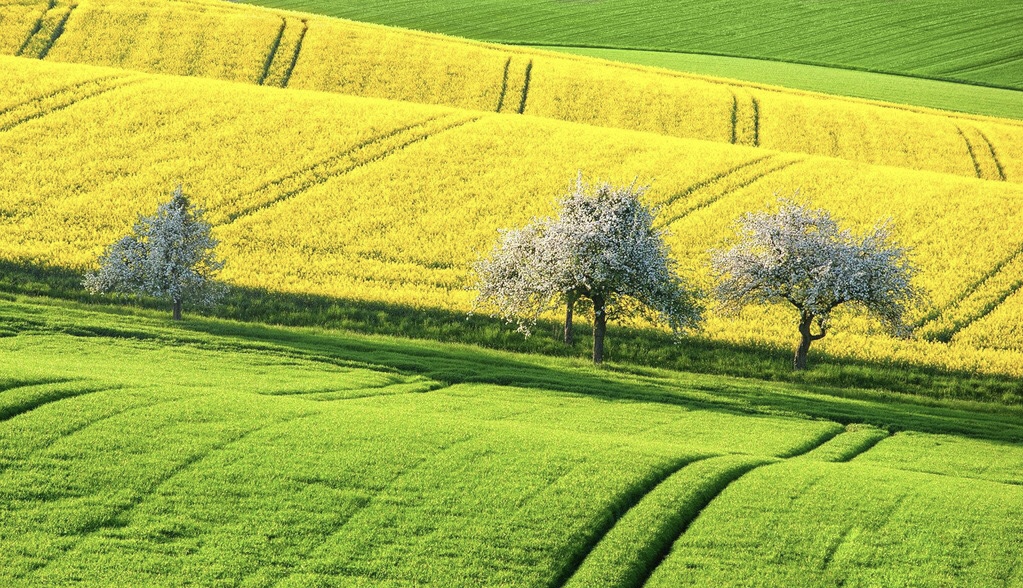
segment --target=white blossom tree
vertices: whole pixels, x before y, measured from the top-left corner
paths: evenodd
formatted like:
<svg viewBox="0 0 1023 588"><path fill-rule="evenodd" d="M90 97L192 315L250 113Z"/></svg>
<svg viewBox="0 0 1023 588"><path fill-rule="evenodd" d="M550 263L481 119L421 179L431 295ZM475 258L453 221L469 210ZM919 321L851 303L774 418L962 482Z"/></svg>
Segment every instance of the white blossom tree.
<svg viewBox="0 0 1023 588"><path fill-rule="evenodd" d="M179 185L173 192L171 200L159 206L155 215L147 217L140 216L130 235L123 237L108 247L99 260L100 269L86 274L83 285L92 293L117 292L151 296L167 300L172 304L173 320L181 320L182 303L187 302L203 305L213 304L223 295L224 289L214 281L215 274L225 265L215 255L216 240L211 237L211 225L203 220L203 210L193 207Z"/></svg>
<svg viewBox="0 0 1023 588"><path fill-rule="evenodd" d="M908 250L893 241L890 222L879 223L861 238L839 227L827 211L807 207L788 200L781 200L777 212L748 213L738 220L738 240L731 248L712 252L711 267L717 279L715 294L725 310L736 311L749 304L789 304L798 312L799 343L794 356L794 369L805 370L808 351L812 342L826 336L835 309L842 305L858 306L876 316L894 334L904 335L910 331L905 320L906 312L921 300L921 296L911 283L916 271L908 257Z"/></svg>
<svg viewBox="0 0 1023 588"><path fill-rule="evenodd" d="M702 318L698 292L677 273L677 266L664 239L664 231L653 227L655 212L639 201L645 189L633 187L615 187L606 183L589 186L579 177L573 191L559 201L559 215L554 218L541 218L520 229L502 231L500 239L490 256L478 262L475 268L479 293L475 305L494 305L505 320L518 322L519 330L527 334L541 315L566 305L566 340L570 341L573 308L578 300L586 297L593 305L593 361L599 365L603 360L607 319L641 316L666 324L677 334L697 325Z"/></svg>

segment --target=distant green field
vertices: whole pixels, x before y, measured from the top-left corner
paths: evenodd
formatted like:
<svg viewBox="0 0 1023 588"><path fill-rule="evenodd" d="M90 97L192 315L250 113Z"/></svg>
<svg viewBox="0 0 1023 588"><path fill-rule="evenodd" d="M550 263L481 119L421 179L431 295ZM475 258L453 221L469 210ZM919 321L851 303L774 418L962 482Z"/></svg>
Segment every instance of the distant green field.
<svg viewBox="0 0 1023 588"><path fill-rule="evenodd" d="M810 91L976 114L1009 118L1023 119L1023 91L993 88L961 83L784 62L710 55L651 51L541 46L536 48L718 77L730 78Z"/></svg>
<svg viewBox="0 0 1023 588"><path fill-rule="evenodd" d="M787 585L1018 585L1023 538L1023 490L1008 472L1023 460L1023 421L1019 408L946 402L919 405L864 391L855 399L833 397L811 388L653 370L596 369L583 362L480 350L467 346L196 319L173 325L161 315L9 298L0 306L0 581L4 586L186 584L237 586L482 586L552 586L733 585L777 581ZM925 465L942 457L921 455L928 445L948 445L976 471L965 476ZM887 429L830 421L828 413L848 423L887 423ZM895 432L918 427L946 434Z"/></svg>
<svg viewBox="0 0 1023 588"><path fill-rule="evenodd" d="M676 0L565 0L358 0L256 0L252 3L455 35L480 40L522 44L667 51L765 59L917 76L1023 90L1023 48L1018 41L1023 25L1023 12L1015 0L1002 0L980 3L967 0L917 0L910 2L884 2L876 0L822 0L816 1L760 0L744 3L721 0L680 2Z"/></svg>

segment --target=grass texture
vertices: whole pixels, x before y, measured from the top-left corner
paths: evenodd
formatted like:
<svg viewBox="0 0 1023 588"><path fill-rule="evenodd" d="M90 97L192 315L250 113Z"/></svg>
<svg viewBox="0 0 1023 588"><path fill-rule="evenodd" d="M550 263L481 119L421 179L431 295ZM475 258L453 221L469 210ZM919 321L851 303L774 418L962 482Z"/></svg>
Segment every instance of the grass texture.
<svg viewBox="0 0 1023 588"><path fill-rule="evenodd" d="M946 516L893 530L878 524L897 495L910 487L919 499L903 501L899 515L911 522L930 515L949 488L969 492L971 527L956 543L976 555L956 569L954 578L984 581L1018 557L1019 529L1009 524L1015 486L923 473L895 446L870 461L871 449L849 463L830 464L798 457L856 432L819 416L820 409L849 410L868 420L885 414L896 427L913 427L928 411L896 401L847 400L792 386L659 371L640 376L569 361L401 339L199 320L178 324L146 314L98 312L67 304L23 300L0 304L0 318L9 335L0 339L0 397L6 404L0 430L0 495L5 506L0 539L4 585L193 583L254 586L323 585L600 585L608 579L671 575L710 528L725 542L735 520L745 520L760 541L740 570L744 574L799 574L760 555L793 544L800 561L827 562L849 577L906 574L904 556L889 558L894 538L915 545L913 580L939 586L950 564L940 535L957 529ZM948 405L943 423L973 436L902 433L892 437L962 443L958 451L991 468L1013 467L1003 450L1023 440L1018 411L1006 407L977 412ZM855 550L826 554L841 528L859 527ZM820 480L821 489L791 503L808 476ZM830 510L824 527L800 524L800 516ZM683 566L701 582L716 581L715 571ZM716 546L702 558L728 558L730 550ZM818 411L799 412L808 398L816 398Z"/></svg>
<svg viewBox="0 0 1023 588"><path fill-rule="evenodd" d="M741 4L720 0L703 1L639 0L552 3L544 0L460 0L396 2L392 0L259 0L252 3L498 42L709 54L774 60L960 81L969 83L1023 89L1023 66L1016 37L1023 24L1023 14L1011 0L1000 0L981 5L965 0L878 3L868 0L837 2L787 2L783 0L762 0Z"/></svg>

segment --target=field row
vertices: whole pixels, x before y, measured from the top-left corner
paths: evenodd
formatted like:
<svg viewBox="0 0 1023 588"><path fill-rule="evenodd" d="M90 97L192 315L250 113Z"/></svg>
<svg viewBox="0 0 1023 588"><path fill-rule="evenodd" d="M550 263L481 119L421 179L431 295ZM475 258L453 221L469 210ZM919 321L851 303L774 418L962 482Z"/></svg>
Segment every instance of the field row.
<svg viewBox="0 0 1023 588"><path fill-rule="evenodd" d="M73 6L39 4L35 23L25 16L23 4L0 4L2 45L12 49L8 52L58 61L108 66L157 73L210 77L224 80L450 106L474 110L526 114L588 124L796 152L994 180L1023 182L1023 122L968 116L729 82L578 57L482 44L416 32L202 0L161 1L82 0Z"/></svg>
<svg viewBox="0 0 1023 588"><path fill-rule="evenodd" d="M0 224L5 232L2 257L83 269L94 263L105 245L126 231L137 214L150 211L178 181L207 209L228 264L223 275L230 283L271 290L464 311L470 308L468 267L495 242L498 228L516 226L547 212L577 172L618 182L653 181L649 195L671 232L670 242L685 271L706 287L709 250L724 244L734 218L797 191L858 228L891 216L902 241L911 246L932 306L919 316L925 334L941 341L944 323L953 324L957 337L1015 327L996 322L1018 304L1018 262L1021 188L1008 182L987 182L725 145L696 142L546 120L310 93L282 95L272 90L185 78L148 78L108 81L110 70L94 69L97 82L80 81L81 65L63 90L48 89L39 99L25 98L39 71L65 72L69 67L9 59L23 77L11 76L12 99L0 97L23 122L0 134L0 150L6 162L0 173ZM876 335L872 323L847 316L824 344L832 352L870 358L891 357L958 368L1018 372L1023 339L1002 339L998 346L1011 352L975 352L968 347L897 341ZM706 328L712 336L732 341L789 344L792 318L782 311L751 311L739 317L712 316ZM120 84L103 92L103 100L89 98L102 84ZM107 121L103 126L80 126L82 118ZM197 113L195 103L218 106Z"/></svg>
<svg viewBox="0 0 1023 588"><path fill-rule="evenodd" d="M754 8L725 1L625 0L611 4L599 2L569 2L554 4L540 0L413 0L399 4L385 0L340 1L312 0L256 0L256 4L448 34L482 40L523 44L654 50L660 53L683 52L747 57L958 80L1023 89L1016 33L1023 25L1023 18L1013 1L999 0L980 6L967 0L880 4L867 0L823 4L757 0Z"/></svg>
<svg viewBox="0 0 1023 588"><path fill-rule="evenodd" d="M673 390L679 396L671 404L480 384L414 388L430 379L391 368L383 350L392 347L402 362L425 352L415 342L296 332L262 333L274 342L206 334L200 324L169 328L161 320L7 303L1 311L5 322L32 321L36 326L0 340L0 493L6 510L0 532L0 578L9 586L67 583L77 579L93 585L163 582L240 585L416 585L603 586L744 584L767 573L792 585L814 583L821 570L833 581L875 582L884 577L911 577L924 586L935 576L961 584L1009 583L1023 538L1019 445L941 435L898 433L799 417L743 413L686 400L685 393L712 399L722 385L734 398L734 382L709 379L692 391L686 381L616 376L599 387L610 396L626 387ZM453 378L466 363L492 362L506 369L534 359L435 345L434 353L448 354ZM548 361L543 366L549 382L611 376ZM106 332L106 336L73 336L48 330L60 324ZM368 367L349 351L353 343L383 363Z"/></svg>

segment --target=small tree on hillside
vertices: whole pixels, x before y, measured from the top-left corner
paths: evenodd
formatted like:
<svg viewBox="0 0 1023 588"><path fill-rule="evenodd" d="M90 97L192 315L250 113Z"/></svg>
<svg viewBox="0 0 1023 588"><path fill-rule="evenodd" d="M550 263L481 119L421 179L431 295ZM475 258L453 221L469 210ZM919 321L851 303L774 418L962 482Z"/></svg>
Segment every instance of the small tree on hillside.
<svg viewBox="0 0 1023 588"><path fill-rule="evenodd" d="M84 285L91 293L118 292L151 296L171 302L174 320L181 320L182 303L189 302L204 305L214 304L223 294L223 288L213 281L215 275L223 266L223 262L216 258L214 250L218 242L211 237L211 225L203 220L203 210L194 208L180 185L173 192L171 200L159 206L155 215L147 217L140 216L130 235L123 237L107 248L99 260L99 269L86 275Z"/></svg>
<svg viewBox="0 0 1023 588"><path fill-rule="evenodd" d="M906 249L893 242L890 223L881 223L860 239L847 230L841 230L827 211L812 209L783 199L777 212L748 213L737 221L739 239L731 248L713 252L711 265L718 282L714 293L725 309L736 311L749 304L782 303L792 305L798 313L798 328L800 339L794 358L794 369L805 370L808 350L812 342L826 336L834 309L845 304L858 306L875 315L893 334L905 334L909 330L904 319L907 310L919 301L920 295L910 283L916 271L908 258Z"/></svg>
<svg viewBox="0 0 1023 588"><path fill-rule="evenodd" d="M522 229L504 231L490 256L476 264L478 294L477 305L493 304L505 320L518 322L520 330L527 334L541 314L566 305L566 340L571 340L573 307L580 298L587 298L593 305L593 362L602 363L607 319L640 315L667 324L676 334L697 325L702 317L697 293L677 272L677 264L670 256L662 230L653 228L654 212L640 201L644 188L616 187L606 183L588 186L579 178L573 191L559 201L559 216L537 219Z"/></svg>

